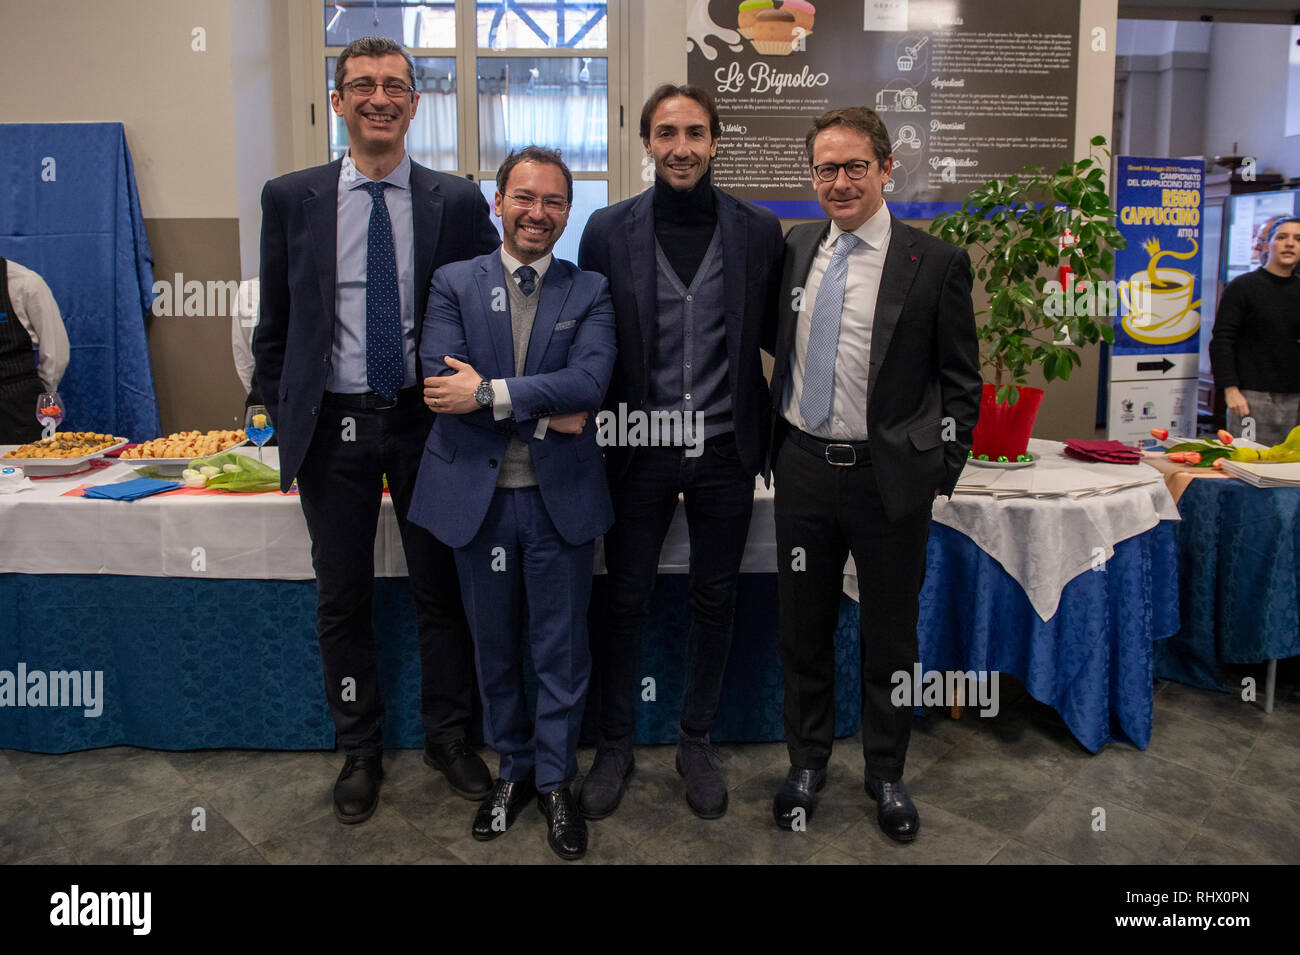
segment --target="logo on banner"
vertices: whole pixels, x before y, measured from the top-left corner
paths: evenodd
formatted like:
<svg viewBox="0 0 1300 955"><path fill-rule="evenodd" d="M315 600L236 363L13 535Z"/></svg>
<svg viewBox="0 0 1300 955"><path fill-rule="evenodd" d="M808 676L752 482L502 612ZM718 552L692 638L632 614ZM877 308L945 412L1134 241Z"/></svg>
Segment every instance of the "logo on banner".
<svg viewBox="0 0 1300 955"><path fill-rule="evenodd" d="M1122 320L1124 330L1137 341L1146 344L1164 345L1182 341L1197 333L1200 327L1199 299L1194 300L1195 278L1193 273L1176 265L1177 261L1195 259L1199 250L1197 240L1192 237L1190 251L1163 250L1158 240L1150 239L1141 246L1149 257L1146 267L1118 285L1127 311ZM1162 259L1175 260L1162 265Z"/></svg>

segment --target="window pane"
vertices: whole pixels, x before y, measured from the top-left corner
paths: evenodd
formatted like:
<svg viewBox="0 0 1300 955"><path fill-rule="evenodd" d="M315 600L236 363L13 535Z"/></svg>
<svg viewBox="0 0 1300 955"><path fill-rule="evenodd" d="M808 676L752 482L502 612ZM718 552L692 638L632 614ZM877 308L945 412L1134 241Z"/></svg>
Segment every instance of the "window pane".
<svg viewBox="0 0 1300 955"><path fill-rule="evenodd" d="M534 144L559 149L570 168L576 171L605 171L608 167L607 61L603 58L479 58L478 65L479 169L496 169L511 150Z"/></svg>
<svg viewBox="0 0 1300 955"><path fill-rule="evenodd" d="M497 50L539 48L605 49L608 45L608 19L605 0L480 0L477 4L477 42L479 47Z"/></svg>
<svg viewBox="0 0 1300 955"><path fill-rule="evenodd" d="M415 85L420 98L406 138L407 150L415 161L438 170L455 172L459 167L456 101L455 57L424 58L416 57L415 62ZM345 154L348 146L347 130L342 118L336 115L331 109L329 113L330 160L339 158ZM336 58L326 58L327 88L333 90Z"/></svg>
<svg viewBox="0 0 1300 955"><path fill-rule="evenodd" d="M608 182L601 180L574 180L574 196L565 231L552 251L558 257L577 264L579 243L589 217L594 212L608 205ZM480 180L480 187L490 207L493 205L496 188L495 180L490 179ZM502 224L493 211L492 220L498 234L502 234Z"/></svg>
<svg viewBox="0 0 1300 955"><path fill-rule="evenodd" d="M356 39L367 36L381 36L390 38L409 48L427 47L456 48L454 0L382 0L378 2L359 0L341 0L333 2L324 1L325 45L341 47Z"/></svg>

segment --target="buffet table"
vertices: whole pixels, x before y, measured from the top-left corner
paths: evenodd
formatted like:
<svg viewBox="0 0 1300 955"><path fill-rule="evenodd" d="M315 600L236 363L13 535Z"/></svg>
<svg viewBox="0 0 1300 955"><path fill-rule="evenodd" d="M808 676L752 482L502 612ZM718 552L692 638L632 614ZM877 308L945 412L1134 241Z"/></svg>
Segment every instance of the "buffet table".
<svg viewBox="0 0 1300 955"><path fill-rule="evenodd" d="M86 474L40 480L36 488L0 498L0 621L0 670L102 672L103 712L91 718L71 707L0 708L0 747L56 753L121 743L167 749L234 747L282 749L332 748L333 732L321 690L308 540L298 501L291 495L179 491L128 503L79 499L73 489L135 476L123 463ZM1112 739L1145 746L1150 734L1152 644L1178 629L1172 531L1159 482L1110 494L1043 500L964 495L936 503L919 630L924 669L998 670L1019 677L1035 697L1055 707L1082 743L1094 751ZM737 632L714 738L720 741L782 739L782 682L777 650L772 492L759 483L737 605ZM386 745L420 747L418 660L411 600L392 507L385 501L376 542L375 625L387 711ZM688 543L680 510L661 555L661 578L644 644L642 672L656 677L656 701L640 703L638 738L648 743L674 740L685 674ZM858 605L845 596L836 641L836 733L847 736L858 729ZM1104 572L1068 565L1078 550L1061 544L1067 536L1105 552ZM1024 548L1022 562L986 538L990 528L1004 544L1023 534L1045 546ZM851 566L845 591L857 594ZM1077 536L1085 523L1094 537ZM1041 557L1057 553L1049 569Z"/></svg>

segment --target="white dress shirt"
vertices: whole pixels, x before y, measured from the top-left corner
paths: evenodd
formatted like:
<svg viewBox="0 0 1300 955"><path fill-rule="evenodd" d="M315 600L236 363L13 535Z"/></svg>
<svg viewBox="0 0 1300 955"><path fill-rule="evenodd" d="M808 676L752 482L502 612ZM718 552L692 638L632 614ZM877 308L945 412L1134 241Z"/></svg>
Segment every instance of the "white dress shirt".
<svg viewBox="0 0 1300 955"><path fill-rule="evenodd" d="M792 362L783 400L782 415L794 427L822 438L859 441L868 439L867 404L872 329L882 272L892 230L889 210L883 201L878 211L853 233L861 240L849 255L833 385L831 416L819 429L808 428L800 412L800 405L811 325L811 317L817 294L839 237L845 233L833 222L814 256L804 287L804 293L797 321Z"/></svg>
<svg viewBox="0 0 1300 955"><path fill-rule="evenodd" d="M10 301L20 323L38 349L37 372L47 392L56 392L70 359L70 345L58 305L46 283L39 274L11 260L7 260L6 274Z"/></svg>

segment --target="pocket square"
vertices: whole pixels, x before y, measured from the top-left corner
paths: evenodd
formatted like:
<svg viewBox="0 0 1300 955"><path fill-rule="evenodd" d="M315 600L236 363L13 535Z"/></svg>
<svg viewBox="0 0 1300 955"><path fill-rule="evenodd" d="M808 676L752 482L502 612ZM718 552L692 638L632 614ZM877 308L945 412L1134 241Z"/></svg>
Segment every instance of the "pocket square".
<svg viewBox="0 0 1300 955"><path fill-rule="evenodd" d="M578 320L568 320L570 321L561 322L556 324L554 330L557 331L562 331L576 326Z"/></svg>

